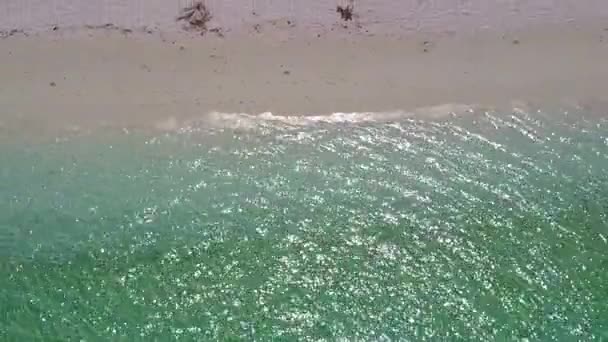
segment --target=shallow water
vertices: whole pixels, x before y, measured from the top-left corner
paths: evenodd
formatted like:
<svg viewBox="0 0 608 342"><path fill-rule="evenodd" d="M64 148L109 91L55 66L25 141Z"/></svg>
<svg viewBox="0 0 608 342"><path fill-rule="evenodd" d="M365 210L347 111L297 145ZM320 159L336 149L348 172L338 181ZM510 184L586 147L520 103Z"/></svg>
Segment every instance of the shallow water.
<svg viewBox="0 0 608 342"><path fill-rule="evenodd" d="M232 340L361 340L608 341L608 122L572 114L514 111L510 113L488 113L441 121L396 119L386 122L319 122L302 125L270 120L248 130L191 128L167 135L111 134L71 138L48 144L18 142L2 144L0 172L0 335L3 340Z"/></svg>

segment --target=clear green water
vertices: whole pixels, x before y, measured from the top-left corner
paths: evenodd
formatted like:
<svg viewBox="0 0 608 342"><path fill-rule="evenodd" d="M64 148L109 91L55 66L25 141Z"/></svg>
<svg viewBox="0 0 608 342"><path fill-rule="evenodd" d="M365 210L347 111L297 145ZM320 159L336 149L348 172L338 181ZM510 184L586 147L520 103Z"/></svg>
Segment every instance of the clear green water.
<svg viewBox="0 0 608 342"><path fill-rule="evenodd" d="M48 144L5 142L0 148L0 340L5 341L131 341L210 340L479 341L608 341L608 122L574 119L556 113L528 115L514 112L440 123L408 120L389 123L321 124L299 127L266 123L251 131L195 130L157 137L101 134Z"/></svg>

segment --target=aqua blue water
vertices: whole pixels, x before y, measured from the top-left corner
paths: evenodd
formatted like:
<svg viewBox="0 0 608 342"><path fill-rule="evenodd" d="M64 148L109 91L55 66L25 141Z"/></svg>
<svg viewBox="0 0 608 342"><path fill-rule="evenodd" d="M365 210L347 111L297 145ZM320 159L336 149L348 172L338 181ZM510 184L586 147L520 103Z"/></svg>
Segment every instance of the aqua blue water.
<svg viewBox="0 0 608 342"><path fill-rule="evenodd" d="M435 121L404 119L389 122L321 123L297 126L268 121L251 130L191 129L164 135L102 133L50 142L6 141L0 148L0 336L3 341L140 341L201 340L354 341L608 341L608 122L571 113L525 113L517 111Z"/></svg>

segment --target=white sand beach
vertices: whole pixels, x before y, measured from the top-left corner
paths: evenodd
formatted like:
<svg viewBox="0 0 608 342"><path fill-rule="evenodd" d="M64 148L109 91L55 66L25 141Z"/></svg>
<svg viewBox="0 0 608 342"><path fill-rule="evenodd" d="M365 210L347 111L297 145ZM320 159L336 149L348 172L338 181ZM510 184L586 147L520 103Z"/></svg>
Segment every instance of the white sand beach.
<svg viewBox="0 0 608 342"><path fill-rule="evenodd" d="M139 1L115 1L117 24L96 26L113 18L106 13L102 19L86 18L80 21L65 14L53 17L67 25L59 25L40 14L28 16L32 22L7 31L0 43L0 129L13 131L22 129L51 131L92 127L99 125L124 128L151 127L172 128L213 111L251 113L271 112L275 115L319 115L342 112L406 110L448 104L503 106L518 103L584 105L603 116L608 98L608 35L607 6L595 1L587 1L596 11L560 2L554 12L548 12L534 0L523 6L530 11L514 17L513 10L501 9L504 15L495 27L489 27L482 13L500 18L500 13L483 7L478 0L468 8L457 7L461 22L453 18L454 13L441 8L427 9L412 29L393 16L383 21L376 18L389 15L387 1L378 1L379 10L366 22L365 11L354 21L342 22L335 18L334 6L329 6L332 19L320 15L317 23L299 20L297 7L286 7L297 26L281 13L265 12L262 24L255 24L254 18L223 26L229 16L226 8L214 16L215 33L184 32L175 20L178 4L167 10L165 27L149 28L141 10L125 20L119 4L130 3L141 6ZM0 4L2 22L5 27L15 1L2 0ZM94 6L71 13L97 13ZM432 13L443 17L431 21ZM37 1L29 1L31 8Z"/></svg>

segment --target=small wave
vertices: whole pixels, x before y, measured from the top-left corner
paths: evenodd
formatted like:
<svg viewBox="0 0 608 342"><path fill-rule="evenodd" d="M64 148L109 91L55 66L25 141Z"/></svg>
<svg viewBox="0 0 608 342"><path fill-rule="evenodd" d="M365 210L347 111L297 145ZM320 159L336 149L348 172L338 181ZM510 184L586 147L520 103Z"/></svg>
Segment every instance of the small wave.
<svg viewBox="0 0 608 342"><path fill-rule="evenodd" d="M374 122L385 122L398 121L403 119L412 118L438 119L453 116L458 116L473 112L475 106L458 104L445 104L437 106L419 108L411 111L400 110L379 112L336 112L325 115L277 115L270 112L265 112L258 114L239 113L211 112L203 118L190 122L195 126L208 128L251 129L270 124L298 127L320 124L350 124Z"/></svg>

